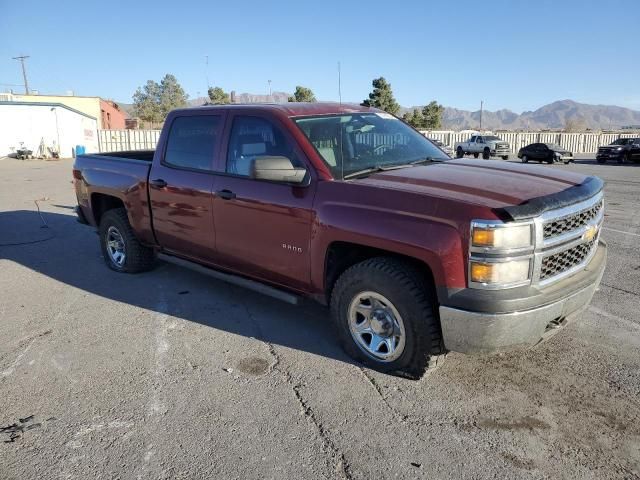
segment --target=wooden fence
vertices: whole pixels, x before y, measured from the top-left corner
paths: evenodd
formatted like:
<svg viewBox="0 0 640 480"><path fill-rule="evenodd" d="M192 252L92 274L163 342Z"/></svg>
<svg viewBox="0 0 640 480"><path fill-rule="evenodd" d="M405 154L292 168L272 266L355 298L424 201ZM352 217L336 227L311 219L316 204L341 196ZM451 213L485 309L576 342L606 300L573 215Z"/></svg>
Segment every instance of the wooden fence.
<svg viewBox="0 0 640 480"><path fill-rule="evenodd" d="M619 138L628 138L640 136L636 133L623 134L611 133L568 133L546 132L500 132L495 135L510 144L512 153L516 153L521 147L533 143L555 143L575 153L592 153L597 151L598 146L606 145ZM155 149L160 135L160 130L98 130L99 152ZM425 136L441 141L445 144L454 147L456 142L466 141L470 138L471 134L452 131L421 131Z"/></svg>

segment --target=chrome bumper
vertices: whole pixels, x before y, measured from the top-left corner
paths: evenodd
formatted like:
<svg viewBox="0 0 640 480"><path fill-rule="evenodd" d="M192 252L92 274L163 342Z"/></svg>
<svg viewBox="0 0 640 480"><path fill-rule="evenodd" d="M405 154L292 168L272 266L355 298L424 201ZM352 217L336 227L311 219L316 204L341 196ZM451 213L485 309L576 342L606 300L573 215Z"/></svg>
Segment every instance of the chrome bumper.
<svg viewBox="0 0 640 480"><path fill-rule="evenodd" d="M593 283L551 303L524 310L504 313L492 313L469 311L451 307L441 306L439 310L443 337L445 345L448 350L464 353L489 353L524 346L530 346L555 333L587 307L599 285L604 272L605 260L595 270L596 277Z"/></svg>

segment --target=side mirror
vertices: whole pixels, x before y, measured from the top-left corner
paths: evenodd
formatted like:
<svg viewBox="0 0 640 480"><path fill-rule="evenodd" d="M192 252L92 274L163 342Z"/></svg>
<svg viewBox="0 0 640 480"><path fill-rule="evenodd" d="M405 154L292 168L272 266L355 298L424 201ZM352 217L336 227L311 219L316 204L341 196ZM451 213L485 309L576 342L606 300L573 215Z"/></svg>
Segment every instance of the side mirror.
<svg viewBox="0 0 640 480"><path fill-rule="evenodd" d="M295 184L301 184L305 179L307 171L305 168L300 168L294 167L290 159L283 156L258 156L252 160L250 170L250 178L275 182Z"/></svg>

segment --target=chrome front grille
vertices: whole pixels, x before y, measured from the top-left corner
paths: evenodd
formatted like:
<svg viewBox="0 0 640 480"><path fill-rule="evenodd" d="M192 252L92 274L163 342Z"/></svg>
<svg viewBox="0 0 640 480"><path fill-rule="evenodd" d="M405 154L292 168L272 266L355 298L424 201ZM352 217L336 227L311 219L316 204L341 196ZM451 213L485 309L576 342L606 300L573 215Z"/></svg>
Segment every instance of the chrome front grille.
<svg viewBox="0 0 640 480"><path fill-rule="evenodd" d="M573 214L572 214L544 223L543 228L543 238L546 240L575 230L588 224L598 217L603 207L603 201L601 200L593 206Z"/></svg>
<svg viewBox="0 0 640 480"><path fill-rule="evenodd" d="M584 262L590 255L597 245L598 240L595 238L588 242L580 244L560 252L542 258L540 276L540 280L543 281L568 271Z"/></svg>

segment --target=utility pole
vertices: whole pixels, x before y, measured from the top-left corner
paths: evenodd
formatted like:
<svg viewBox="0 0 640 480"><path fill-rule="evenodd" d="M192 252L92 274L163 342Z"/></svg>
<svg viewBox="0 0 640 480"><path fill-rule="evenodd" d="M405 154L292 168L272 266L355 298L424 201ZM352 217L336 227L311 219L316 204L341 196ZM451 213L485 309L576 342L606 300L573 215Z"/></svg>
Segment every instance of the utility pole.
<svg viewBox="0 0 640 480"><path fill-rule="evenodd" d="M206 78L207 90L207 92L210 87L209 80L209 66L208 68L209 62L209 56L207 55L205 55L205 74Z"/></svg>
<svg viewBox="0 0 640 480"><path fill-rule="evenodd" d="M271 101L272 92L271 85L272 81L270 80L268 80L269 90L269 98Z"/></svg>
<svg viewBox="0 0 640 480"><path fill-rule="evenodd" d="M483 102L481 99L480 118L480 132L482 132L482 125L483 107Z"/></svg>
<svg viewBox="0 0 640 480"><path fill-rule="evenodd" d="M31 57L23 55L22 56L12 57L15 60L19 60L21 63L23 77L25 90L25 94L29 96L29 90L27 76L25 66L25 60Z"/></svg>

